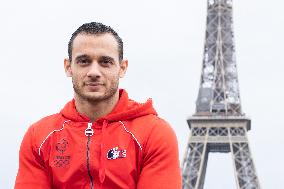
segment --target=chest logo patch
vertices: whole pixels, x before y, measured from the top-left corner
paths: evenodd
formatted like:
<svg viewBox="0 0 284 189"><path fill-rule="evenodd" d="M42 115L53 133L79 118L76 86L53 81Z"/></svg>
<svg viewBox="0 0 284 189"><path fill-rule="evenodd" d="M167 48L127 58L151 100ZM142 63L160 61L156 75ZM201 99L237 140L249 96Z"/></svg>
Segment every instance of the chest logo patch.
<svg viewBox="0 0 284 189"><path fill-rule="evenodd" d="M117 147L115 147L111 149L107 152L107 159L112 160L114 160L120 158L125 158L126 156L126 150L120 149Z"/></svg>
<svg viewBox="0 0 284 189"><path fill-rule="evenodd" d="M56 144L55 148L57 152L57 154L52 158L54 158L53 161L54 166L60 168L60 167L64 168L68 167L70 163L71 157L70 155L66 155L65 152L66 151L68 146L68 142L67 139L62 139Z"/></svg>
<svg viewBox="0 0 284 189"><path fill-rule="evenodd" d="M56 149L59 153L63 154L66 150L68 145L68 141L65 139L60 140L59 143L58 141L56 145Z"/></svg>

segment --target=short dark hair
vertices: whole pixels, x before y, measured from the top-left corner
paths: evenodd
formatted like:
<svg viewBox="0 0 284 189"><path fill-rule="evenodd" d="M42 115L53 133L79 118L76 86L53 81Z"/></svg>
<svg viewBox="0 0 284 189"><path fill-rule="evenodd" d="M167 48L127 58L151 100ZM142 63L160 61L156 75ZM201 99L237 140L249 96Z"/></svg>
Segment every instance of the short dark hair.
<svg viewBox="0 0 284 189"><path fill-rule="evenodd" d="M74 39L79 35L77 34L91 34L95 35L104 34L108 33L113 35L116 40L118 44L119 61L123 60L123 42L121 38L119 36L116 31L115 31L110 27L98 22L89 22L91 23L86 23L80 26L72 35L69 41L68 46L68 56L70 61L72 61L72 51L73 43Z"/></svg>

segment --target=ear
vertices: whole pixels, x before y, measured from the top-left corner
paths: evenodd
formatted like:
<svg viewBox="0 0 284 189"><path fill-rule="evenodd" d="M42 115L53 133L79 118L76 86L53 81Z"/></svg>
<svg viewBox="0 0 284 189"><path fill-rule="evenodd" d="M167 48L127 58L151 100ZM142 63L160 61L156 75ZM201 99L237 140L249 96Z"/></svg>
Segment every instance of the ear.
<svg viewBox="0 0 284 189"><path fill-rule="evenodd" d="M123 78L125 74L128 67L128 60L122 60L120 64L120 68L119 75L120 78Z"/></svg>
<svg viewBox="0 0 284 189"><path fill-rule="evenodd" d="M65 58L64 61L64 66L65 72L67 77L72 77L71 63L69 59Z"/></svg>

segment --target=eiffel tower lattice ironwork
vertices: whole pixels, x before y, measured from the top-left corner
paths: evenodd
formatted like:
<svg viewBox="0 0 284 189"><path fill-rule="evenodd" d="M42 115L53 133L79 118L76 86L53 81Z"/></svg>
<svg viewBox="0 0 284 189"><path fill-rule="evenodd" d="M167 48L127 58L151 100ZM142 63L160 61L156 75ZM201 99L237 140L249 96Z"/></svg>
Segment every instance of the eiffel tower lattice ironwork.
<svg viewBox="0 0 284 189"><path fill-rule="evenodd" d="M222 152L226 153L231 152L232 156L237 186L238 189L260 189L260 186L250 151L247 135L247 131L250 130L251 122L242 112L239 92L235 53L232 12L232 0L208 0L207 5L207 18L206 37L201 79L198 97L196 103L196 113L187 120L191 131L187 148L182 167L183 189L203 189L204 182L209 152Z"/></svg>

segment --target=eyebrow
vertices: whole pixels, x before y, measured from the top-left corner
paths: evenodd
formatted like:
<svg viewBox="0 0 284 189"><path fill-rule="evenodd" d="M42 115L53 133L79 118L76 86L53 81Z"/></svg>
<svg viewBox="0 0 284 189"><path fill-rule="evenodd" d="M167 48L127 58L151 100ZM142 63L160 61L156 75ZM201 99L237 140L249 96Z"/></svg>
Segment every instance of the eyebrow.
<svg viewBox="0 0 284 189"><path fill-rule="evenodd" d="M101 60L99 61L104 60L108 60L114 62L115 62L115 59L114 58L110 56L103 55L99 57L98 56L98 60ZM74 60L77 61L81 59L91 59L91 57L90 56L86 54L84 54L76 56Z"/></svg>
<svg viewBox="0 0 284 189"><path fill-rule="evenodd" d="M98 58L101 60L109 60L114 62L115 61L114 58L113 58L109 56L102 56Z"/></svg>
<svg viewBox="0 0 284 189"><path fill-rule="evenodd" d="M75 60L78 60L84 58L89 59L90 57L88 55L84 54L78 56L77 57L76 55Z"/></svg>

